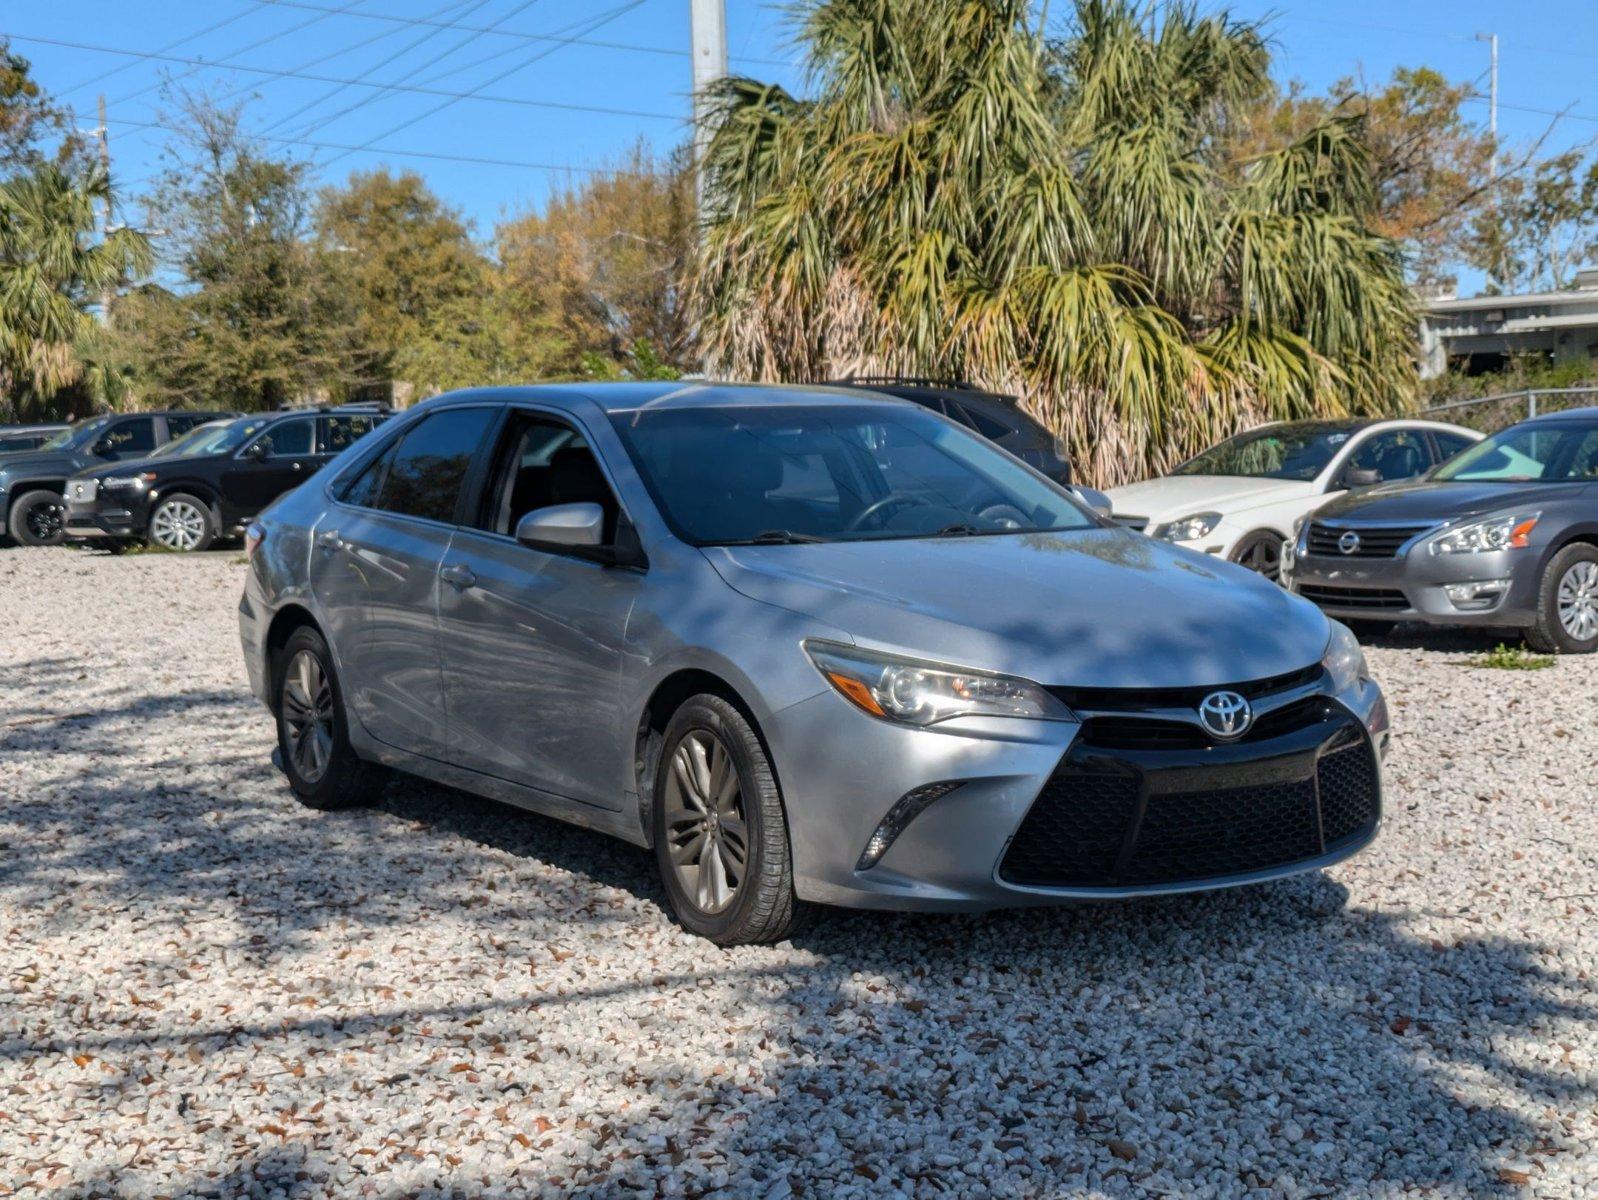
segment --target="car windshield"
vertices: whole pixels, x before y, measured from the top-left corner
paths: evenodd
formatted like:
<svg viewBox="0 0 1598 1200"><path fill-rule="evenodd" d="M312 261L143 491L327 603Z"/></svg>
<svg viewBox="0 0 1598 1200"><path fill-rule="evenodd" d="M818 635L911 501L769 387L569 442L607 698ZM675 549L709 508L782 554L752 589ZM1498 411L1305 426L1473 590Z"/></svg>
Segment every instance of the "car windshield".
<svg viewBox="0 0 1598 1200"><path fill-rule="evenodd" d="M111 421L110 415L100 417L83 424L73 425L59 431L41 444L40 449L49 450L68 448L78 449L90 444Z"/></svg>
<svg viewBox="0 0 1598 1200"><path fill-rule="evenodd" d="M158 455L164 457L189 458L231 452L267 422L265 417L249 417L222 422L209 422L198 427L185 436L171 443Z"/></svg>
<svg viewBox="0 0 1598 1200"><path fill-rule="evenodd" d="M1580 481L1598 479L1598 423L1571 422L1510 427L1476 444L1436 469L1430 478L1441 481L1486 481L1528 483Z"/></svg>
<svg viewBox="0 0 1598 1200"><path fill-rule="evenodd" d="M1173 474L1256 477L1303 481L1315 480L1355 432L1346 426L1313 423L1309 424L1268 426L1233 436L1176 468Z"/></svg>
<svg viewBox="0 0 1598 1200"><path fill-rule="evenodd" d="M662 513L680 538L699 545L763 542L873 540L938 536L967 536L1082 529L1097 526L1097 520L1065 494L983 440L923 410L905 405L786 405L660 409L618 414L613 421Z"/></svg>

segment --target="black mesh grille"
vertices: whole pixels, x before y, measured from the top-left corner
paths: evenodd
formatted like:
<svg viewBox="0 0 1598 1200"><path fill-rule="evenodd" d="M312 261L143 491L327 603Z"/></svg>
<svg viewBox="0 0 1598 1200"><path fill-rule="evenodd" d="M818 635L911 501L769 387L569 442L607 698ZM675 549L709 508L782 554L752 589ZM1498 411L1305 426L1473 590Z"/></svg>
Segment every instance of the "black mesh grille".
<svg viewBox="0 0 1598 1200"><path fill-rule="evenodd" d="M1376 588L1341 587L1317 585L1300 582L1297 589L1301 596L1317 604L1351 610L1386 611L1401 611L1410 608L1406 595L1400 590Z"/></svg>
<svg viewBox="0 0 1598 1200"><path fill-rule="evenodd" d="M1134 884L1216 876L1246 872L1315 857L1321 850L1316 818L1314 781L1308 779L1290 783L1216 791L1151 796L1131 857L1118 882Z"/></svg>
<svg viewBox="0 0 1598 1200"><path fill-rule="evenodd" d="M1069 754L1046 784L1016 832L1000 870L1001 877L1016 884L1045 887L1106 887L1195 881L1268 869L1313 858L1371 829L1379 809L1379 783L1373 753L1357 725L1347 720L1315 750L1313 742L1304 755L1304 778L1202 791L1152 791L1139 814L1143 778L1137 768L1112 775L1101 764L1109 734L1139 723L1129 718L1104 727L1101 736L1080 761ZM1284 726L1296 714L1299 730L1329 719L1325 700L1319 697L1282 711ZM1179 768L1192 764L1193 750L1173 748L1168 754ZM1146 738L1137 748L1152 749Z"/></svg>
<svg viewBox="0 0 1598 1200"><path fill-rule="evenodd" d="M1318 681L1325 674L1322 665L1315 663L1298 670L1271 677L1238 683L1174 688L1116 688L1112 689L1053 687L1047 689L1069 706L1082 712L1134 712L1155 708L1195 708L1204 697L1218 688L1235 691L1252 701Z"/></svg>
<svg viewBox="0 0 1598 1200"><path fill-rule="evenodd" d="M1351 530L1345 527L1332 526L1316 521L1310 523L1306 541L1307 552L1315 556L1366 558L1394 558L1401 546L1417 535L1426 531L1430 525L1395 526L1376 528L1367 527ZM1345 555L1340 546L1340 539L1349 532L1357 533L1358 546Z"/></svg>
<svg viewBox="0 0 1598 1200"><path fill-rule="evenodd" d="M1376 818L1376 767L1369 748L1360 743L1326 755L1320 761L1318 768L1323 835L1328 847L1362 831Z"/></svg>

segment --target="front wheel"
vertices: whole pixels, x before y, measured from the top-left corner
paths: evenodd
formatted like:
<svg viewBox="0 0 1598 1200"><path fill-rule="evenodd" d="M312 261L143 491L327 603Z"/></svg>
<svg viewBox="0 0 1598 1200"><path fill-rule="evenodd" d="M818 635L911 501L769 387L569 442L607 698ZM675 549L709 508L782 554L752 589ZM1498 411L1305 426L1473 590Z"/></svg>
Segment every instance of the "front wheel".
<svg viewBox="0 0 1598 1200"><path fill-rule="evenodd" d="M22 494L13 501L8 522L10 536L17 545L33 547L59 545L64 539L64 507L61 495L47 490L35 490Z"/></svg>
<svg viewBox="0 0 1598 1200"><path fill-rule="evenodd" d="M657 862L675 913L683 927L721 945L780 942L796 930L805 912L794 891L789 841L780 793L763 745L742 713L719 696L704 694L692 697L679 708L667 727L654 788L653 840Z"/></svg>
<svg viewBox="0 0 1598 1200"><path fill-rule="evenodd" d="M1232 555L1232 560L1275 582L1281 580L1283 538L1279 533L1265 531L1246 536L1237 546Z"/></svg>
<svg viewBox="0 0 1598 1200"><path fill-rule="evenodd" d="M162 498L151 515L147 537L151 543L163 549L176 552L198 552L208 548L216 536L216 522L208 504L192 495L178 493Z"/></svg>
<svg viewBox="0 0 1598 1200"><path fill-rule="evenodd" d="M326 810L363 806L377 801L388 778L384 767L361 760L350 745L341 689L326 642L317 630L304 626L293 633L274 662L274 696L282 767L297 798L308 807Z"/></svg>
<svg viewBox="0 0 1598 1200"><path fill-rule="evenodd" d="M1525 640L1532 649L1545 653L1583 654L1598 650L1598 549L1583 542L1566 547L1555 554L1544 571L1539 590L1536 623L1524 631Z"/></svg>

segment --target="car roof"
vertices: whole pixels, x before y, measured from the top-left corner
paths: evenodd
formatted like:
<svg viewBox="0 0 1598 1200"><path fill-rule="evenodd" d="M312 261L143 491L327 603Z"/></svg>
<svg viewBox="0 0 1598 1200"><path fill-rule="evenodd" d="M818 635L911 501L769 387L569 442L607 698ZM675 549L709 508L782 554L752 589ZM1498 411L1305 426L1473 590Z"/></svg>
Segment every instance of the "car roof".
<svg viewBox="0 0 1598 1200"><path fill-rule="evenodd" d="M1516 424L1531 424L1588 423L1598 421L1598 407L1588 406L1551 413L1541 414Z"/></svg>
<svg viewBox="0 0 1598 1200"><path fill-rule="evenodd" d="M1016 409L1019 403L1017 396L985 390L963 382L914 378L872 377L847 377L829 382L825 386L872 392L906 398L922 396L947 400L995 404L1007 409Z"/></svg>
<svg viewBox="0 0 1598 1200"><path fill-rule="evenodd" d="M1269 428L1302 430L1314 433L1357 432L1384 425L1416 426L1479 435L1479 431L1447 422L1421 416L1394 416L1388 417L1315 418L1290 421L1271 422L1256 428Z"/></svg>
<svg viewBox="0 0 1598 1200"><path fill-rule="evenodd" d="M441 394L423 402L418 408L470 402L514 403L518 401L547 403L570 408L574 402L589 401L610 414L665 409L696 409L779 405L806 406L820 404L868 405L881 404L904 406L912 403L880 393L820 384L803 385L731 383L707 381L639 381L635 382L554 384L472 389Z"/></svg>

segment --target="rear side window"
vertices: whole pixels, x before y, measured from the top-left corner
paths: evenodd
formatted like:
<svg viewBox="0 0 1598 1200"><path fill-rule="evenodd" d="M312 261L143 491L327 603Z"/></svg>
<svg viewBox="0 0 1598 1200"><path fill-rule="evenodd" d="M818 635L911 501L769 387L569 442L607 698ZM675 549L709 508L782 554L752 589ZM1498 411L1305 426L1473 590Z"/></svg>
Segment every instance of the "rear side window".
<svg viewBox="0 0 1598 1200"><path fill-rule="evenodd" d="M400 441L357 475L343 497L349 503L447 523L454 521L457 504L474 456L486 437L497 413L493 408L451 409L429 416L403 435Z"/></svg>
<svg viewBox="0 0 1598 1200"><path fill-rule="evenodd" d="M1008 425L973 406L962 405L960 408L967 424L983 436L991 440L998 440L1008 436L1014 432ZM951 404L951 416L953 407Z"/></svg>
<svg viewBox="0 0 1598 1200"><path fill-rule="evenodd" d="M213 418L209 415L197 413L185 413L181 414L169 414L166 419L170 438L175 439L187 433L198 426Z"/></svg>
<svg viewBox="0 0 1598 1200"><path fill-rule="evenodd" d="M1440 454L1440 459L1445 460L1461 452L1474 444L1472 440L1456 434L1438 432L1434 432L1433 436L1437 444Z"/></svg>
<svg viewBox="0 0 1598 1200"><path fill-rule="evenodd" d="M367 415L323 417L320 421L320 454L338 454L373 430L379 421L376 417Z"/></svg>

